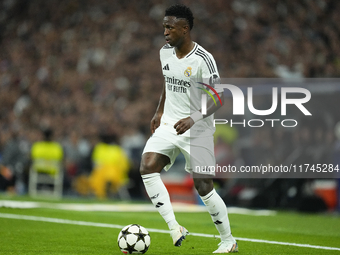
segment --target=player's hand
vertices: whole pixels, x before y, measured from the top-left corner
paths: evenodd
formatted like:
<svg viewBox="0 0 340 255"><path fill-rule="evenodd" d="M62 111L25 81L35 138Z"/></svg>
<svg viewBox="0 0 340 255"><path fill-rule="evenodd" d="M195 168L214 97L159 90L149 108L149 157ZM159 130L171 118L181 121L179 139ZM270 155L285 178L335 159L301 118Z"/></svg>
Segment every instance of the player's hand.
<svg viewBox="0 0 340 255"><path fill-rule="evenodd" d="M174 125L175 130L176 128L177 135L183 134L184 133L191 128L194 124L194 122L191 117L187 117L180 120Z"/></svg>
<svg viewBox="0 0 340 255"><path fill-rule="evenodd" d="M150 129L152 134L154 133L156 129L160 126L160 122L162 114L158 114L156 113L153 117L150 124Z"/></svg>

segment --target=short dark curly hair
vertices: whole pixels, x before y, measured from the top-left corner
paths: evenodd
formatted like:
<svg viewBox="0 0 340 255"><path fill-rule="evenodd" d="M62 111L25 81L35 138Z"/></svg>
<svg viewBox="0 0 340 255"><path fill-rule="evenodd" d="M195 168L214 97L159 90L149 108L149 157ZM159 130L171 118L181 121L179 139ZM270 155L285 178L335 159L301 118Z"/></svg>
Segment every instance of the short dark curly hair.
<svg viewBox="0 0 340 255"><path fill-rule="evenodd" d="M173 16L177 18L181 18L186 19L189 25L190 29L190 31L193 27L193 21L194 19L193 14L189 7L179 4L178 4L168 7L165 12L165 16Z"/></svg>

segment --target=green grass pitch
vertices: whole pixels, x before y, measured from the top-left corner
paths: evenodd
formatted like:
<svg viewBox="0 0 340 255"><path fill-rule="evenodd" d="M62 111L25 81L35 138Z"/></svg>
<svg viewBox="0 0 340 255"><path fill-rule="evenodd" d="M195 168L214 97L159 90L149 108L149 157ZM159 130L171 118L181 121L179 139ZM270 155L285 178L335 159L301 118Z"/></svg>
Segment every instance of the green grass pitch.
<svg viewBox="0 0 340 255"><path fill-rule="evenodd" d="M39 208L29 209L13 209L0 207L0 254L6 255L29 254L35 255L54 254L102 254L122 254L117 245L117 237L120 229L96 226L85 226L79 225L28 220L3 218L1 214L10 214L54 218L75 221L124 225L136 223L148 228L167 230L167 226L157 212L94 212ZM340 220L339 215L302 214L290 212L279 212L274 216L257 216L234 214L229 215L233 235L238 238L239 254L340 254ZM180 247L174 247L168 233L162 233L150 232L151 240L151 246L146 254L151 255L170 254L210 254L216 249L219 242L219 238L189 235ZM218 234L208 213L176 213L178 222L187 228L190 232L214 235ZM244 238L280 242L281 244L248 241ZM314 246L323 246L319 248L292 246L292 243L301 244L308 244ZM0 200L9 200L0 196Z"/></svg>

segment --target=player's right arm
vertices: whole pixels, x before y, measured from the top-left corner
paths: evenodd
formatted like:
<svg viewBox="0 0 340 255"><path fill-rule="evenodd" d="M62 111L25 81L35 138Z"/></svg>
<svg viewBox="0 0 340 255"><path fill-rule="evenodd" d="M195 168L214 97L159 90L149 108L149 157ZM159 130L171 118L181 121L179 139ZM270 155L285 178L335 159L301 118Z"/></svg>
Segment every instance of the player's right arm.
<svg viewBox="0 0 340 255"><path fill-rule="evenodd" d="M164 105L166 96L165 89L165 84L164 84L162 93L160 97L159 103L157 107L156 111L151 121L150 125L151 133L153 134L155 131L160 125L161 118L163 114L164 110Z"/></svg>

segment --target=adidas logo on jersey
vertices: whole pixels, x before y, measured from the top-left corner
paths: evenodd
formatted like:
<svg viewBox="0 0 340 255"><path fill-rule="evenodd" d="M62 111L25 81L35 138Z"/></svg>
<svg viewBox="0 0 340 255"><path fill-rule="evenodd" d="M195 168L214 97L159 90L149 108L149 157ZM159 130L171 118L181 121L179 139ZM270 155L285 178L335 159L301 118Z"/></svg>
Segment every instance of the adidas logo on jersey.
<svg viewBox="0 0 340 255"><path fill-rule="evenodd" d="M169 65L167 63L163 68L163 70L170 70L169 67Z"/></svg>

